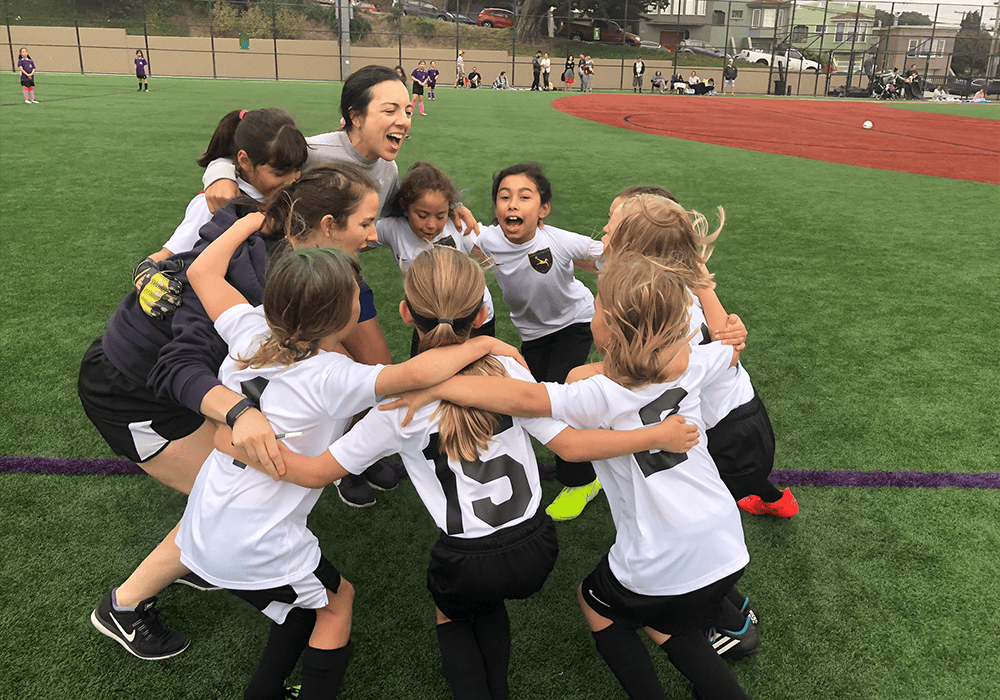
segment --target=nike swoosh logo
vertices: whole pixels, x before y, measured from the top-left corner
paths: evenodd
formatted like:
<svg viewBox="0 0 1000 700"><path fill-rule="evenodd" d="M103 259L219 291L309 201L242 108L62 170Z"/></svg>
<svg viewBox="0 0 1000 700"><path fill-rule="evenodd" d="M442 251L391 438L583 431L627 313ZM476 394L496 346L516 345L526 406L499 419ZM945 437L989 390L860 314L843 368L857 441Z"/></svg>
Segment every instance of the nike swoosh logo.
<svg viewBox="0 0 1000 700"><path fill-rule="evenodd" d="M605 602L601 600L595 595L593 590L588 588L588 592L591 597L596 601L602 605L606 607L610 607Z"/></svg>
<svg viewBox="0 0 1000 700"><path fill-rule="evenodd" d="M122 636L129 642L133 642L135 635L135 630L133 630L131 634L127 634L115 617L112 609L109 613L111 618L115 625L118 629Z"/></svg>

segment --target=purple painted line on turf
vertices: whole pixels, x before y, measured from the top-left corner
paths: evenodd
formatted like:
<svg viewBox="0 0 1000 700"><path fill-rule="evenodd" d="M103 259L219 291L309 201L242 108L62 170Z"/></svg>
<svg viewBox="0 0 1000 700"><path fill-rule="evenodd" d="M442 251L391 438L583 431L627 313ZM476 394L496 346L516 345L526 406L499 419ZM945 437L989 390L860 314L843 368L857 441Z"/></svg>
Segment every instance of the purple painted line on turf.
<svg viewBox="0 0 1000 700"><path fill-rule="evenodd" d="M884 487L917 488L937 488L950 487L972 489L1000 489L1000 473L984 473L980 474L956 473L888 472L884 471L862 472L849 470L835 471L801 470L774 470L771 475L772 482L790 486L853 487L875 488ZM23 457L0 456L0 473L34 473L64 475L139 475L145 473L131 461L118 459L102 459L94 460L67 458ZM539 464L541 476L544 481L555 481L555 470L553 465ZM393 462L388 465L401 474L403 470L401 463Z"/></svg>

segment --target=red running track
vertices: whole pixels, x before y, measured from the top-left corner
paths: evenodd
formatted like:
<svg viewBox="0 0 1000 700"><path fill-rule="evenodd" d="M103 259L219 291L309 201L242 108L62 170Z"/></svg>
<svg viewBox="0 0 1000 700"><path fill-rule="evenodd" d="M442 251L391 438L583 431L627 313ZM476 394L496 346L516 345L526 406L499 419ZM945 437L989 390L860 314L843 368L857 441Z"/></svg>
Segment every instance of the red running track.
<svg viewBox="0 0 1000 700"><path fill-rule="evenodd" d="M565 113L604 124L664 136L764 152L879 169L996 184L1000 184L1000 120L975 118L976 110L997 108L990 105L969 104L970 117L901 109L874 102L847 102L824 100L743 99L666 95L581 95L557 99L552 104ZM861 127L866 120L874 122L871 131Z"/></svg>

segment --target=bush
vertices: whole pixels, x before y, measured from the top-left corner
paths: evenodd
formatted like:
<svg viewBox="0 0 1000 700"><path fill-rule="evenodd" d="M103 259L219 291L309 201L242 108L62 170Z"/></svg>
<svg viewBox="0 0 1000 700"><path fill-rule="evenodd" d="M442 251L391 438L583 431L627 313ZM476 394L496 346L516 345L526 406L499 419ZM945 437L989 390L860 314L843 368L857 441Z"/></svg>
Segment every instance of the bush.
<svg viewBox="0 0 1000 700"><path fill-rule="evenodd" d="M277 8L273 17L270 3L249 3L248 9L241 13L237 7L223 2L215 2L212 8L212 16L214 29L217 33L237 35L242 32L246 32L250 38L273 38L276 29L277 38L297 38L304 32L306 17L296 10L285 7Z"/></svg>
<svg viewBox="0 0 1000 700"><path fill-rule="evenodd" d="M307 6L306 16L309 20L326 25L335 33L339 35L340 29L338 17L334 7L315 4ZM352 42L359 42L371 33L373 28L369 20L355 12L350 22L350 37Z"/></svg>

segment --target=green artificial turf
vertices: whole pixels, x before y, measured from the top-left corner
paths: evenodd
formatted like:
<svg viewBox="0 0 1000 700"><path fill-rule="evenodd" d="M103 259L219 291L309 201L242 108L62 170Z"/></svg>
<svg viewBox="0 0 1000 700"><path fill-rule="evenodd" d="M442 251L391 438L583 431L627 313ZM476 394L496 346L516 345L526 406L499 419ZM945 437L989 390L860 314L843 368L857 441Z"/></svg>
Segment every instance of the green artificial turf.
<svg viewBox="0 0 1000 700"><path fill-rule="evenodd" d="M626 185L651 182L669 187L683 203L712 217L724 205L727 221L710 264L724 305L742 316L751 332L743 360L775 423L778 469L998 472L997 331L1000 187L826 163L663 138L580 120L550 108L557 95L441 89L426 118L417 117L398 162L402 172L415 160L431 160L451 175L478 218L491 221L491 174L517 161L539 160L554 184L551 224L599 237L611 198ZM15 76L0 74L0 311L2 364L0 454L98 458L113 456L80 409L75 387L80 358L129 288L132 266L166 241L201 182L195 160L222 114L231 109L279 105L292 111L307 135L336 128L340 84L153 79L150 94L136 94L131 77L39 75L36 105L23 105ZM762 613L760 656L733 664L741 681L757 698L987 698L1000 682L985 636L998 627L997 491L794 488L803 511L789 522L743 516L753 562L742 584ZM225 595L169 589L167 620L193 638L191 650L165 663L139 662L93 630L87 616L101 596L125 577L182 513L183 498L144 477L63 477L4 474L0 479L0 548L4 586L0 588L0 698L239 698L267 630L263 616ZM354 656L343 698L445 698L423 575L435 531L408 483L367 511L348 509L330 492L310 519L329 557L358 588ZM617 684L596 655L574 601L575 587L613 540L610 518L602 496L576 521L558 526L563 546L556 570L538 597L510 605L515 642L511 673L512 700L620 698ZM395 359L407 357L410 332L397 318L402 285L390 254L383 250L361 256ZM659 653L655 662L669 698L688 698L686 685ZM995 118L992 106L919 105L921 109ZM499 336L517 342L494 281Z"/></svg>

